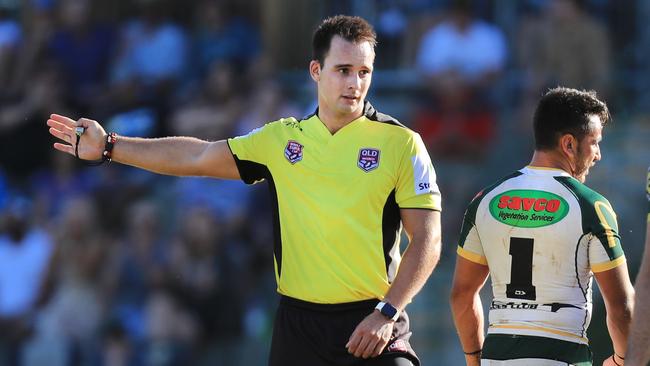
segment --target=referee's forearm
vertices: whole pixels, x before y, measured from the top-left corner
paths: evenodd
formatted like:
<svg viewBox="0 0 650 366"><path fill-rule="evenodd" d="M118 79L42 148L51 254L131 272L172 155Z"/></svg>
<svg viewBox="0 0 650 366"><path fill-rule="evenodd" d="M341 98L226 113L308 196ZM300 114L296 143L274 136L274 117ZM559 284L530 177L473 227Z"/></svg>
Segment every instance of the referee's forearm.
<svg viewBox="0 0 650 366"><path fill-rule="evenodd" d="M401 311L421 289L439 261L441 244L439 234L433 234L436 236L426 236L423 238L414 237L404 254L397 274L388 292L385 297L386 300Z"/></svg>
<svg viewBox="0 0 650 366"><path fill-rule="evenodd" d="M199 157L207 147L209 143L205 141L191 137L170 137L150 139L119 136L117 141L114 146L112 159L117 162L127 165L133 166L157 173L161 174L179 176L186 176L199 175L200 171L197 162Z"/></svg>

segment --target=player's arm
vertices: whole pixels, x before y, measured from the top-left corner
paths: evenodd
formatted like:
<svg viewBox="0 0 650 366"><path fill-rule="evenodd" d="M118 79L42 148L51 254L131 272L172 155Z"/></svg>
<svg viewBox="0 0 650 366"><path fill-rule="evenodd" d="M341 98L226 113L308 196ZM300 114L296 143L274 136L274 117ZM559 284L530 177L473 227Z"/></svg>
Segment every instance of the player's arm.
<svg viewBox="0 0 650 366"><path fill-rule="evenodd" d="M207 176L219 178L236 179L240 177L236 164L226 141L209 142L190 137L172 137L151 139L119 136L111 154L114 161L162 174L181 176ZM107 134L100 124L95 121L81 118L78 122L64 116L53 114L47 122L50 134L62 141L54 144L54 148L75 156L76 139L75 128L84 126L85 130L79 141L78 154L81 159L90 160L96 160L100 159L104 150Z"/></svg>
<svg viewBox="0 0 650 366"><path fill-rule="evenodd" d="M479 292L484 285L489 273L489 267L485 265L473 262L459 255L457 258L454 276L450 298L450 303L454 321L465 356L467 365L480 365L480 351L482 348L484 337L483 323L484 321L482 304L480 299Z"/></svg>
<svg viewBox="0 0 650 366"><path fill-rule="evenodd" d="M630 281L627 265L624 263L609 270L594 273L604 299L607 315L606 317L608 330L612 341L615 354L615 360L621 365L624 361L616 355L625 357L627 346L628 335L634 303L634 290Z"/></svg>
<svg viewBox="0 0 650 366"><path fill-rule="evenodd" d="M650 168L648 171L646 187L648 202L648 211L646 233L645 249L642 264L636 279L635 288L636 291L635 306L629 340L628 350L626 358L627 365L638 366L645 366L650 360Z"/></svg>
<svg viewBox="0 0 650 366"><path fill-rule="evenodd" d="M440 212L426 209L401 209L400 213L404 228L410 240L408 247L404 254L397 274L391 286L384 299L396 308L401 311L421 289L438 262L441 248ZM347 345L348 351L358 357L368 358L377 356L382 352L390 338L394 322L375 310L358 325L352 334Z"/></svg>
<svg viewBox="0 0 650 366"><path fill-rule="evenodd" d="M627 365L632 365L645 366L650 360L650 267L650 215L646 231L646 236L644 258L636 280L635 287L636 293L634 315L630 333L628 350L626 358Z"/></svg>

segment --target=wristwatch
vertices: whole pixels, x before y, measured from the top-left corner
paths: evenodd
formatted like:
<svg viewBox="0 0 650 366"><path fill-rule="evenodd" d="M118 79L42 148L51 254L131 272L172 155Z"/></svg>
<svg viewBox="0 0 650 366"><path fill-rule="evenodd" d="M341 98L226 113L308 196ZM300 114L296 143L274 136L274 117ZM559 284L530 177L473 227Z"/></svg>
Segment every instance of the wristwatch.
<svg viewBox="0 0 650 366"><path fill-rule="evenodd" d="M399 317L400 313L396 308L389 303L388 302L380 301L375 308L375 309L379 310L380 313L389 319L394 320L392 321L397 321L398 317Z"/></svg>

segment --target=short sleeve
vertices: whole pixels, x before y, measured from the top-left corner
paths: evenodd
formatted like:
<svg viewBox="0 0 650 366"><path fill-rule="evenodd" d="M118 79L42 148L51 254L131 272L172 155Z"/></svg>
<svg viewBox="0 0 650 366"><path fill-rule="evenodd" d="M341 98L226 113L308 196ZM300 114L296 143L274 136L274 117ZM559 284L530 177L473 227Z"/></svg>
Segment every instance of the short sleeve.
<svg viewBox="0 0 650 366"><path fill-rule="evenodd" d="M457 254L462 257L473 262L484 265L488 265L475 223L477 209L482 197L482 191L474 198L466 210L464 216L457 250Z"/></svg>
<svg viewBox="0 0 650 366"><path fill-rule="evenodd" d="M439 189L436 182L436 174L427 151L419 135L414 133L407 143L399 164L398 178L396 190L396 202L400 208L420 208L431 209L441 211L441 197Z"/></svg>
<svg viewBox="0 0 650 366"><path fill-rule="evenodd" d="M595 200L593 207L597 220L592 224L589 243L589 260L591 264L591 268L593 272L602 272L613 268L625 263L625 259L618 232L618 227L616 215L609 203L605 200Z"/></svg>
<svg viewBox="0 0 650 366"><path fill-rule="evenodd" d="M269 150L269 135L271 132L271 123L264 126L253 130L245 135L228 139L227 142L237 165L242 181L248 184L252 184L260 181L266 178L268 170L266 157Z"/></svg>

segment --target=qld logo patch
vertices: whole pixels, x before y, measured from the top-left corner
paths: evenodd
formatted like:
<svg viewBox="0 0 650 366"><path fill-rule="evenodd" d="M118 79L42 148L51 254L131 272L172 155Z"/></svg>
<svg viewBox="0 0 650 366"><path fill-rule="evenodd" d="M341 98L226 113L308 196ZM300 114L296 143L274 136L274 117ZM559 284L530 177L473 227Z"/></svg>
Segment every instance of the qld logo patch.
<svg viewBox="0 0 650 366"><path fill-rule="evenodd" d="M379 164L380 150L371 148L362 148L359 152L357 166L366 172L368 172L377 168Z"/></svg>
<svg viewBox="0 0 650 366"><path fill-rule="evenodd" d="M292 164L294 164L302 160L303 154L303 145L296 141L289 140L285 148L284 154L287 160Z"/></svg>

